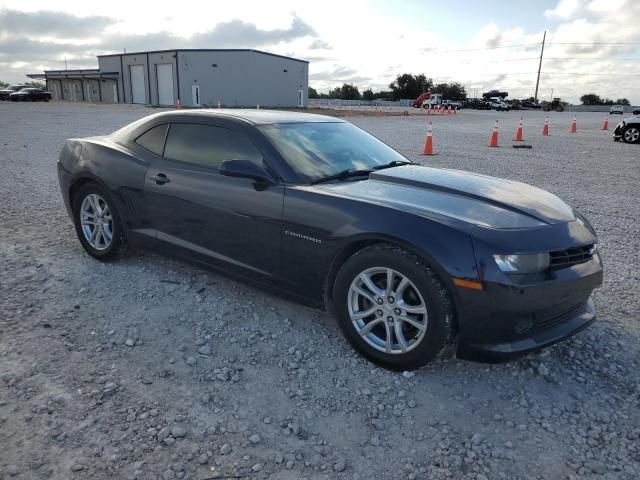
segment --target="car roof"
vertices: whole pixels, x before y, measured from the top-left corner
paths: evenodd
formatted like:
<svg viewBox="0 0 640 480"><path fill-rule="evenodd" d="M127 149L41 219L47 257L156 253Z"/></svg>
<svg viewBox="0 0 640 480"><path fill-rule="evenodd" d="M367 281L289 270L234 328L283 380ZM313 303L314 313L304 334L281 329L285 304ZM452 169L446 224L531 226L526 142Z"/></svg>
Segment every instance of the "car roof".
<svg viewBox="0 0 640 480"><path fill-rule="evenodd" d="M209 117L218 117L233 118L245 121L254 125L280 124L287 123L319 123L334 122L343 123L343 120L333 117L322 115L279 110L239 109L194 109L182 110L160 113L155 117L169 117L178 115L182 117L191 116L195 119L202 116Z"/></svg>

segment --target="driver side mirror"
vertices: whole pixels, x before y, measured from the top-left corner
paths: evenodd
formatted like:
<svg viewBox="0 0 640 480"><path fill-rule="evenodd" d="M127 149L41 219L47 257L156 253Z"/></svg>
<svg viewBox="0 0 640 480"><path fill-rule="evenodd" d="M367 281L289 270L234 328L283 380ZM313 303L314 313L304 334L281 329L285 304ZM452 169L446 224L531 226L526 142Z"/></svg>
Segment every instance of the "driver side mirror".
<svg viewBox="0 0 640 480"><path fill-rule="evenodd" d="M240 178L247 178L263 184L271 185L275 184L273 177L263 168L248 160L229 160L222 162L219 168L219 173L226 176Z"/></svg>

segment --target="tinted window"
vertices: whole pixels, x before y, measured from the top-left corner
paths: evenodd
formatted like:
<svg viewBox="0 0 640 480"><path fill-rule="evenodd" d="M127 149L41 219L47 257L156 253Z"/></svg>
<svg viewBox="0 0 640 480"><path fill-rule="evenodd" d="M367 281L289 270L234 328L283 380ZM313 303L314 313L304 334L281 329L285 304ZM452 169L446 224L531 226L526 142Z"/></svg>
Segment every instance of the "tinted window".
<svg viewBox="0 0 640 480"><path fill-rule="evenodd" d="M210 167L218 168L223 161L230 160L248 160L262 166L262 156L253 145L243 135L228 129L212 126L196 124L187 124L173 123L169 129L164 156L171 159Z"/></svg>
<svg viewBox="0 0 640 480"><path fill-rule="evenodd" d="M334 174L349 169L370 169L394 161L408 161L403 156L373 136L349 123L327 123L302 123L269 125L258 127L272 142L292 168L305 179L310 181Z"/></svg>
<svg viewBox="0 0 640 480"><path fill-rule="evenodd" d="M168 124L163 124L154 127L149 130L137 138L135 142L155 154L161 156L163 152L166 131Z"/></svg>

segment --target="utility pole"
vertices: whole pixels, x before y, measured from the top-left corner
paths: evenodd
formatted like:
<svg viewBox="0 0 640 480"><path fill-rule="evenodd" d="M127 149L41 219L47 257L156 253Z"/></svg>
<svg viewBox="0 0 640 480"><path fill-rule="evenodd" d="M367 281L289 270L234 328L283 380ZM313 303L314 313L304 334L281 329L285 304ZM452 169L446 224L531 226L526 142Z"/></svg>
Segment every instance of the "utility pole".
<svg viewBox="0 0 640 480"><path fill-rule="evenodd" d="M545 43L546 35L546 31L545 29L543 36L539 63L539 67L538 69L536 85L534 99L534 103L537 103L538 95L538 90L540 77L542 61L543 57Z"/></svg>

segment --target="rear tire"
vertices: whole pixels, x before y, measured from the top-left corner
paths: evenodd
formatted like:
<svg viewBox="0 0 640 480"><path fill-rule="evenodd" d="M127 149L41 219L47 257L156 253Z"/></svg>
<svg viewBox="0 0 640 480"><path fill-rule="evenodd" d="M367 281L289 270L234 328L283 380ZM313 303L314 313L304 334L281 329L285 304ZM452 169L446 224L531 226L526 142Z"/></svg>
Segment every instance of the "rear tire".
<svg viewBox="0 0 640 480"><path fill-rule="evenodd" d="M333 288L334 310L341 330L354 349L373 363L392 370L410 370L422 367L437 357L452 341L453 304L446 289L431 267L413 253L392 245L382 244L366 248L356 253L346 261L338 272Z"/></svg>
<svg viewBox="0 0 640 480"><path fill-rule="evenodd" d="M114 203L107 191L95 183L88 183L79 188L73 199L73 216L76 232L79 240L86 252L93 257L102 261L108 261L120 256L126 245L124 237L121 220Z"/></svg>

